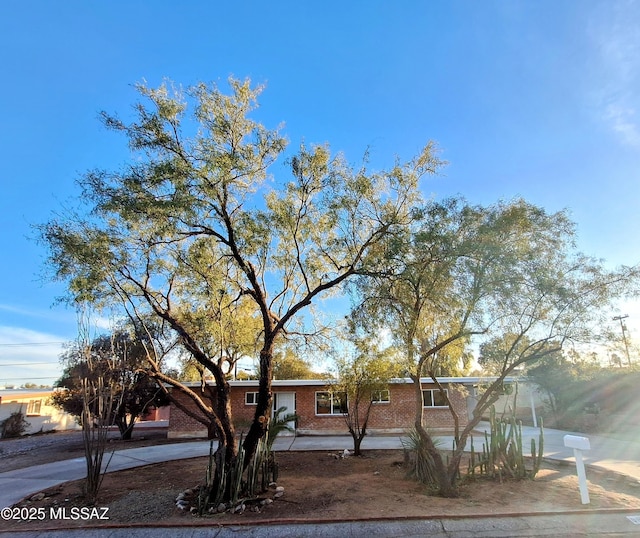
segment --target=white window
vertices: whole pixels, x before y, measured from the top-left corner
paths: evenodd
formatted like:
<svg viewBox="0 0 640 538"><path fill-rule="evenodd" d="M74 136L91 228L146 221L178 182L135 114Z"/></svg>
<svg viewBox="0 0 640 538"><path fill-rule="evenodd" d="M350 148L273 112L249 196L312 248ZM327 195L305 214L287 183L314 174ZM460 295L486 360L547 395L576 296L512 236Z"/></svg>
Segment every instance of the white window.
<svg viewBox="0 0 640 538"><path fill-rule="evenodd" d="M427 389L422 391L423 393L424 407L447 407L446 399L442 394L439 389ZM448 395L448 390L444 388L444 392Z"/></svg>
<svg viewBox="0 0 640 538"><path fill-rule="evenodd" d="M245 394L245 404L248 405L257 405L258 397L259 392L248 392L246 393Z"/></svg>
<svg viewBox="0 0 640 538"><path fill-rule="evenodd" d="M315 395L316 415L341 415L347 413L347 397L345 392L330 392L316 392Z"/></svg>
<svg viewBox="0 0 640 538"><path fill-rule="evenodd" d="M40 415L41 413L41 409L42 401L43 400L40 399L36 400L30 400L27 407L27 415L29 416Z"/></svg>
<svg viewBox="0 0 640 538"><path fill-rule="evenodd" d="M389 403L390 401L390 394L388 389L383 389L385 390L380 390L372 392L371 401L374 403Z"/></svg>

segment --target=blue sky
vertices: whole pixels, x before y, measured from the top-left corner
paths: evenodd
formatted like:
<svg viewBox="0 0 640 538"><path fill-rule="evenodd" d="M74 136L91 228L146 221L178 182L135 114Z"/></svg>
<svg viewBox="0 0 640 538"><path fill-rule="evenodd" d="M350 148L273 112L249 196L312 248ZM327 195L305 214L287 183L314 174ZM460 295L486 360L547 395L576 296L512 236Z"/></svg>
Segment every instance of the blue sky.
<svg viewBox="0 0 640 538"><path fill-rule="evenodd" d="M32 225L44 222L77 192L75 181L86 169L119 167L129 157L125 141L102 128L96 118L100 110L127 115L136 97L133 85L143 80L154 86L167 77L185 86L200 81L224 82L230 75L266 84L257 117L271 128L283 121L290 144L327 142L355 164L369 147L374 165L385 167L396 157L410 158L429 140L436 140L448 165L441 176L425 183L425 194L440 197L460 193L476 204L521 196L552 211L567 208L578 225L579 249L607 260L610 265L640 263L638 194L640 185L640 1L545 0L525 1L350 1L301 2L113 1L108 2L4 0L0 5L0 47L2 74L0 89L0 180L3 188L0 203L0 383L49 382L57 376L60 344L76 337L75 313L53 303L64 290L41 279L45 251L33 238ZM640 330L640 307L625 304L630 331Z"/></svg>

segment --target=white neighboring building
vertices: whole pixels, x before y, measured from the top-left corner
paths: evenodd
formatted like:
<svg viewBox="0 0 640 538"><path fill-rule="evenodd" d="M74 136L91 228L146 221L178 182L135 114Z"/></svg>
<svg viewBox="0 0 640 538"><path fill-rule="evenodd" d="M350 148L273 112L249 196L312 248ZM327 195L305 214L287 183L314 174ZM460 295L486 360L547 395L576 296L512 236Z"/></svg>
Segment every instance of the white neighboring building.
<svg viewBox="0 0 640 538"><path fill-rule="evenodd" d="M80 429L73 416L50 405L49 400L55 389L5 389L0 391L0 422L6 419L14 412L21 411L29 425L24 434L31 434L53 430L69 430Z"/></svg>

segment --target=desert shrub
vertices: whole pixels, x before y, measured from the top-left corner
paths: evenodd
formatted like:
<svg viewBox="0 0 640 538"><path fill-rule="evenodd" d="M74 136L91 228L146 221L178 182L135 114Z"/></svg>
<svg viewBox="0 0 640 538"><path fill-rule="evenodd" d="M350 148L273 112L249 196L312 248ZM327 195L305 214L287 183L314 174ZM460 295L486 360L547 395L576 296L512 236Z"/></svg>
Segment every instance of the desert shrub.
<svg viewBox="0 0 640 538"><path fill-rule="evenodd" d="M24 434L27 429L30 425L30 422L26 421L22 409L14 412L6 419L0 422L0 438L14 438L19 437Z"/></svg>

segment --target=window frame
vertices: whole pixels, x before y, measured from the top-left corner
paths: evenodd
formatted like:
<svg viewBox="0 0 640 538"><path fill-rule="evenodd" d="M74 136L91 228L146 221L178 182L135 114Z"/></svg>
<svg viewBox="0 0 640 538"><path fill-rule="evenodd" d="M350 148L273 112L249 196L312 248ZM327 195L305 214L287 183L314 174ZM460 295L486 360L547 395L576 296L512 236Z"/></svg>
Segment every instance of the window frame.
<svg viewBox="0 0 640 538"><path fill-rule="evenodd" d="M259 392L252 391L250 392L245 392L245 405L250 406L256 406L259 393ZM253 401L251 403L249 400L249 395L253 395L252 396Z"/></svg>
<svg viewBox="0 0 640 538"><path fill-rule="evenodd" d="M27 406L26 415L27 417L32 416L41 416L42 412L42 399L33 399L28 402Z"/></svg>
<svg viewBox="0 0 640 538"><path fill-rule="evenodd" d="M320 417L341 416L345 415L348 411L348 400L346 392L342 391L332 392L334 391L315 391L314 406L315 415ZM328 395L330 412L326 413L318 413L318 396L322 394ZM344 399L340 399L339 395L343 395ZM342 409L344 404L344 410Z"/></svg>
<svg viewBox="0 0 640 538"><path fill-rule="evenodd" d="M383 389L377 390L372 392L371 397L371 402L374 404L390 404L390 393L389 389ZM383 395L386 395L386 398L383 398Z"/></svg>
<svg viewBox="0 0 640 538"><path fill-rule="evenodd" d="M443 405L435 405L436 400L435 399L437 394L439 398L444 399L440 393L440 389L436 388L432 389L422 389L423 403L423 408L436 409L447 409L448 407L445 400ZM429 405L425 396L425 393L430 393L430 400L431 404ZM448 389L445 388L444 391L448 398Z"/></svg>

